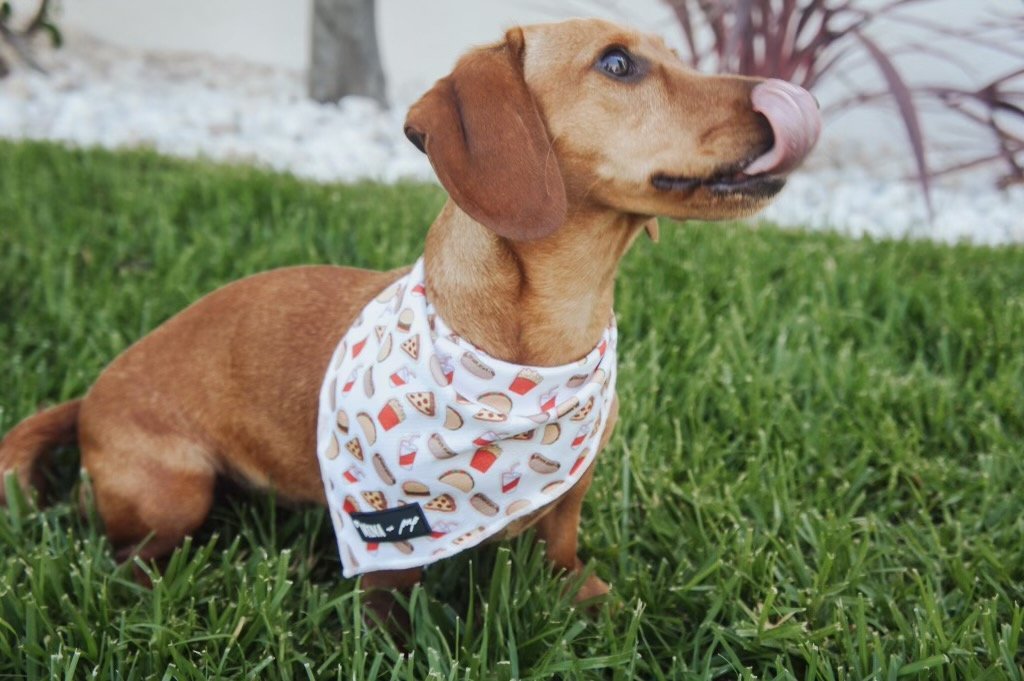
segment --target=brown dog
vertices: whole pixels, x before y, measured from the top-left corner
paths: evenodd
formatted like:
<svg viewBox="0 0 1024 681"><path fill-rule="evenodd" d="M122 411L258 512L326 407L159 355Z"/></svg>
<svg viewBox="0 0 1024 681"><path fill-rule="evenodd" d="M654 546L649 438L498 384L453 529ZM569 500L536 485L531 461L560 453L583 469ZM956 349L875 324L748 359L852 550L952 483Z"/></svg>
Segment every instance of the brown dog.
<svg viewBox="0 0 1024 681"><path fill-rule="evenodd" d="M577 360L595 346L611 314L617 263L643 227L656 237L656 217L715 219L746 215L764 206L814 144L820 123L810 94L778 81L700 75L685 67L662 41L596 19L511 29L501 43L471 51L409 111L405 134L427 155L451 198L428 232L425 249L427 289L436 309L450 327L492 356L525 365L554 366ZM203 522L212 504L215 479L222 474L295 502L326 503L316 455L317 394L329 359L339 338L367 302L406 271L377 272L323 266L282 269L248 278L215 291L162 325L114 360L85 397L26 418L0 443L0 474L13 470L23 485L40 483L38 460L50 446L77 441L109 537L121 556L164 557ZM553 565L578 572L577 537L581 505L593 473L593 466L570 491L506 533L507 537L534 523ZM419 568L367 574L365 586L401 587L419 580ZM582 600L605 593L609 587L592 575L577 595ZM614 406L601 446L608 440L618 411Z"/></svg>

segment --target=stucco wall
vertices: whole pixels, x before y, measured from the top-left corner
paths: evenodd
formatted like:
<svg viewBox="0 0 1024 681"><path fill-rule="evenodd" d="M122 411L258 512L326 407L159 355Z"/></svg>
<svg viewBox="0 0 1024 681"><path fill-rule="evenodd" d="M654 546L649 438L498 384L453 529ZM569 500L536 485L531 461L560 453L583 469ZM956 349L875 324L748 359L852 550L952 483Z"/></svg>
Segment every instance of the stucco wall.
<svg viewBox="0 0 1024 681"><path fill-rule="evenodd" d="M307 0L62 0L63 24L71 39L82 32L119 45L151 50L200 52L239 58L302 72L307 66L311 3ZM664 34L672 43L681 41L668 9L658 0L564 0L556 3L539 0L378 0L378 31L391 100L399 107L407 105L433 81L448 71L458 55L471 45L496 40L509 25L564 19L573 16L600 16ZM956 56L966 67L937 66L933 60L912 59L899 62L909 79L980 83L983 78L1008 70L1019 62L980 47L958 51ZM1018 0L933 0L910 6L911 14L954 27L965 26L982 13L997 11L1021 11ZM842 118L844 134L869 138L879 134L898 141L903 133L900 126L867 111ZM875 66L865 63L844 76L880 88L885 87ZM895 24L874 33L881 41L910 40L913 34ZM826 103L842 96L842 85L835 80L816 93ZM15 0L15 5L33 4L33 0Z"/></svg>

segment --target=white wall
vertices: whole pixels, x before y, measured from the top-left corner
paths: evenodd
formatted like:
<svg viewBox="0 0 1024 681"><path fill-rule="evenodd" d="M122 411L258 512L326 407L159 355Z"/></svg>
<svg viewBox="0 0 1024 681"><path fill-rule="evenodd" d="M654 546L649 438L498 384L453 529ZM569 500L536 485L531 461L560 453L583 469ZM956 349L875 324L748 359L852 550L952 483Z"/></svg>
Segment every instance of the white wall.
<svg viewBox="0 0 1024 681"><path fill-rule="evenodd" d="M86 33L118 45L148 50L202 52L295 70L297 79L308 63L311 0L63 0L62 24L72 41L76 33ZM661 33L672 43L681 45L681 36L667 8L658 0L563 0L557 3L543 0L377 0L379 39L392 102L400 109L410 103L432 82L448 72L458 55L470 45L495 41L510 25L558 20L574 16L600 16ZM913 59L899 62L910 81L958 79L961 84L976 83L1021 63L979 46L956 54L967 70L944 66L938 74L933 60ZM968 25L984 12L1020 12L1020 0L933 0L910 5L912 15L955 27ZM903 144L903 131L898 120L867 111L844 115L841 125L829 126L848 137L874 141L880 136L895 144ZM858 83L873 82L875 87L884 87L876 67L868 63L846 75ZM886 42L913 39L913 32L894 24L872 34ZM816 93L825 104L843 97L845 89L834 80ZM946 124L941 115L926 124L927 131ZM35 4L35 0L14 0L15 7Z"/></svg>
<svg viewBox="0 0 1024 681"><path fill-rule="evenodd" d="M544 2L540 0L378 0L378 18L383 62L390 79L390 91L398 102L409 102L430 83L449 72L457 58L470 45L499 40L507 29L514 25L556 21L578 16L596 16L632 25L649 30L658 25L657 19L666 19L670 13L659 0L634 0L627 2L612 0L571 0L559 2Z"/></svg>
<svg viewBox="0 0 1024 681"><path fill-rule="evenodd" d="M310 0L63 0L61 24L73 40L76 33L83 33L120 46L146 50L200 52L303 71L308 64L311 5ZM507 28L519 24L559 20L576 16L599 16L652 29L669 14L659 0L634 0L627 5L620 0L570 0L556 3L533 0L377 0L379 40L390 92L397 102L408 103L429 84L446 73L467 46L498 40ZM34 5L34 0L15 0L15 5Z"/></svg>
<svg viewBox="0 0 1024 681"><path fill-rule="evenodd" d="M199 52L240 58L257 63L303 70L307 65L311 3L304 0L62 0L59 24L73 41L75 32L84 33L117 45L146 50ZM14 0L14 5L36 4L30 0Z"/></svg>
<svg viewBox="0 0 1024 681"><path fill-rule="evenodd" d="M71 34L85 33L119 45L147 50L203 52L302 71L308 62L311 4L310 0L63 0L61 25ZM664 34L671 42L678 43L681 37L665 5L658 0L564 0L558 3L541 0L378 0L378 28L383 60L393 94L402 102L442 75L468 46L497 40L507 28L515 24L558 20L575 16L600 16ZM933 0L910 6L911 14L954 27L966 25L982 13L995 10L1020 12L1019 0ZM1007 57L978 48L957 54L978 78L1010 66ZM926 77L934 61L908 62L912 77ZM897 24L877 33L883 40L905 37ZM35 5L35 0L13 0L16 8Z"/></svg>

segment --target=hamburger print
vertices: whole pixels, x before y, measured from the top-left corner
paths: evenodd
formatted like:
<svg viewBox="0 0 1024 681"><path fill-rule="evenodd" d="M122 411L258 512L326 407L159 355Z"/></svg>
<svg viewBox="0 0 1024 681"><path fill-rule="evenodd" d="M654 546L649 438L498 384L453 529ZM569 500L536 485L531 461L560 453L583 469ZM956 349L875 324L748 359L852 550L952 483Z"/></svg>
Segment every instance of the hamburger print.
<svg viewBox="0 0 1024 681"><path fill-rule="evenodd" d="M339 345L322 384L317 430L319 458L346 574L420 566L456 553L492 535L518 531L528 524L523 518L553 502L578 480L592 460L614 383L614 362L599 362L597 349L583 359L560 367L535 368L494 360L448 328L425 296L421 262L411 276L394 283L364 310L364 322L353 326ZM352 524L348 513L383 513ZM366 522L379 523L378 534L366 534Z"/></svg>
<svg viewBox="0 0 1024 681"><path fill-rule="evenodd" d="M415 319L415 315L410 308L404 308L398 317L397 328L400 331L408 334Z"/></svg>
<svg viewBox="0 0 1024 681"><path fill-rule="evenodd" d="M348 434L350 425L347 413L343 410L338 410L336 417L336 424L339 431L344 435Z"/></svg>
<svg viewBox="0 0 1024 681"><path fill-rule="evenodd" d="M556 413L558 418L561 418L576 409L579 405L579 400L576 396L558 405Z"/></svg>

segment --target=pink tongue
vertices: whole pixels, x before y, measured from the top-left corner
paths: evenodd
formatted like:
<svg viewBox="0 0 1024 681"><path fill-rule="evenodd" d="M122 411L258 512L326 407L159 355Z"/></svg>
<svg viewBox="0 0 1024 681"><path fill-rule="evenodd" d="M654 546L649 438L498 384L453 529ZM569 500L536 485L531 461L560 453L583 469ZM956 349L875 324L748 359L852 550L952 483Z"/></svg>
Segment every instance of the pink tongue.
<svg viewBox="0 0 1024 681"><path fill-rule="evenodd" d="M746 167L743 172L748 175L771 173L780 174L791 171L805 159L817 141L821 130L821 120L817 105L812 95L803 88L779 79L768 79L754 87L751 96L754 110L764 115L770 123L775 139L773 147Z"/></svg>

